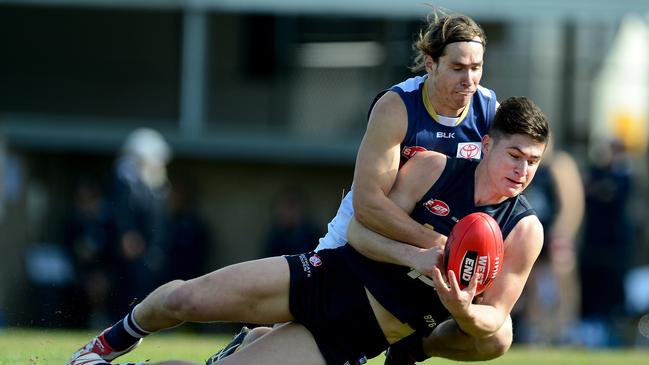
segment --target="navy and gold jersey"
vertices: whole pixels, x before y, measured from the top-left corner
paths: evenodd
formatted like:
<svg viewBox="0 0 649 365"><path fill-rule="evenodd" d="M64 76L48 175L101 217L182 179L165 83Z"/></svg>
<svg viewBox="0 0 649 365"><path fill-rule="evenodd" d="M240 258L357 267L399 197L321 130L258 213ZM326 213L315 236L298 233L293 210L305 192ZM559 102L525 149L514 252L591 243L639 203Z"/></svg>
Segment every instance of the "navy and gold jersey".
<svg viewBox="0 0 649 365"><path fill-rule="evenodd" d="M406 135L401 145L401 152L402 162L410 158L415 153L422 150L433 150L454 157L480 159L482 154L482 137L487 134L496 111L497 102L495 92L480 85L472 97L468 107L464 109L454 125L449 126L440 122L440 117L431 104L425 86L426 76L418 76L406 80L394 86L390 90L399 94L405 105L408 115L408 127Z"/></svg>
<svg viewBox="0 0 649 365"><path fill-rule="evenodd" d="M448 157L445 169L437 181L417 204L411 214L412 218L431 227L437 232L448 236L456 222L463 217L474 212L483 212L492 216L499 223L504 239L522 218L535 213L523 195L519 195L494 205L474 206L474 176L478 161ZM407 323L417 330L430 330L450 315L440 301L432 285L432 279L406 267L374 261L355 251L349 244L343 247L350 270L358 277L377 300L389 311L402 322Z"/></svg>
<svg viewBox="0 0 649 365"><path fill-rule="evenodd" d="M401 150L401 165L418 152L426 150L439 152L450 156L473 159L480 159L482 155L482 138L488 131L495 115L497 102L495 92L486 88L479 86L468 105L453 126L445 125L430 103L425 86L426 76L418 76L406 80L378 94L375 98L369 110L369 114L378 100L389 90L399 94L406 108L408 116L407 132L400 146ZM353 214L352 199L353 194L351 190L342 201L336 215L328 225L327 235L320 239L316 252L322 249L340 247L346 243L347 226Z"/></svg>

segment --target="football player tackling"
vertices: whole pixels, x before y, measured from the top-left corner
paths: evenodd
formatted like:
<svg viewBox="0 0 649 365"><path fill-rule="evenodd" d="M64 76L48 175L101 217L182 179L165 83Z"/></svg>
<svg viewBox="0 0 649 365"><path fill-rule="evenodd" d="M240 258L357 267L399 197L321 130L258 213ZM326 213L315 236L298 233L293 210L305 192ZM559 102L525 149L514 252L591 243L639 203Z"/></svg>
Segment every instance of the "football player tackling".
<svg viewBox="0 0 649 365"><path fill-rule="evenodd" d="M414 361L420 356L436 356L459 360L484 360L497 357L506 352L512 341L511 309L519 297L542 244L542 228L533 211L521 193L532 180L545 148L549 132L546 116L528 98L510 98L501 104L488 135L483 138L484 159L480 161L453 158L434 152L420 152L400 170L388 198L421 223L431 225L441 240L448 235L457 220L473 212L486 212L497 221L504 237L504 266L492 286L476 299L477 275L463 291L452 279L448 286L439 268L440 246L424 249L390 240L352 221L348 234L351 245L291 256L267 258L229 266L189 281L172 281L156 289L132 310L125 318L93 339L73 355L68 364L103 365L135 347L144 336L191 321L237 321L262 324L288 322L239 351L217 362L221 364L319 365L328 364L362 363L365 358L377 356L391 344L416 333L420 352L411 354ZM442 216L426 208L430 199L444 201L451 211ZM412 268L431 277L435 288L407 275ZM374 251L372 246L382 245L382 250ZM372 258L387 262L376 261L361 255L359 251ZM387 253L378 258L374 252ZM188 364L172 361L164 364Z"/></svg>

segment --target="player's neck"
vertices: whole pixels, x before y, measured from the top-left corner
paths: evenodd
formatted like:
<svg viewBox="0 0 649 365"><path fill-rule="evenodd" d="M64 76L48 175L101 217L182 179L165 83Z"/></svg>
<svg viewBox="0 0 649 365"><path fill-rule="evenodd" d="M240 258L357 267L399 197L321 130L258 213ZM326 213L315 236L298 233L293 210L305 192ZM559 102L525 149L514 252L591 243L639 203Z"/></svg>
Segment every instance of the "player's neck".
<svg viewBox="0 0 649 365"><path fill-rule="evenodd" d="M496 186L495 182L491 181L491 177L488 175L484 163L479 163L475 171L474 178L475 187L474 190L474 202L475 206L481 206L498 204L506 200L508 198L497 191L494 187Z"/></svg>

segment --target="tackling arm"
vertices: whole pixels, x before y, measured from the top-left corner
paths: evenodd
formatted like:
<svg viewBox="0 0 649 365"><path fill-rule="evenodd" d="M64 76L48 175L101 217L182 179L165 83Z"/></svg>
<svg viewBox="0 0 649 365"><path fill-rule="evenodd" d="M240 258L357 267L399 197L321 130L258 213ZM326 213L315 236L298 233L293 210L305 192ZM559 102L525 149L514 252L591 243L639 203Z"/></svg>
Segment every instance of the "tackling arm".
<svg viewBox="0 0 649 365"><path fill-rule="evenodd" d="M359 150L355 167L353 205L356 219L362 224L370 229L395 240L412 244L424 248L429 248L435 245L435 241L429 230L409 217L407 213L387 197L388 193L395 182L400 162L400 145L407 131L407 113L400 97L395 92L387 92L375 105L370 116L367 129Z"/></svg>
<svg viewBox="0 0 649 365"><path fill-rule="evenodd" d="M427 237L432 243L432 248L422 248L386 237L364 226L355 217L349 224L347 233L348 241L357 251L374 260L410 267L426 275L431 275L440 253L446 241L446 236L442 235L415 222L418 228L425 230ZM445 166L447 157L436 152L427 151L419 153L411 159L400 169L393 188L389 194L389 201L399 210L411 220L408 214L413 210L414 206L438 179Z"/></svg>

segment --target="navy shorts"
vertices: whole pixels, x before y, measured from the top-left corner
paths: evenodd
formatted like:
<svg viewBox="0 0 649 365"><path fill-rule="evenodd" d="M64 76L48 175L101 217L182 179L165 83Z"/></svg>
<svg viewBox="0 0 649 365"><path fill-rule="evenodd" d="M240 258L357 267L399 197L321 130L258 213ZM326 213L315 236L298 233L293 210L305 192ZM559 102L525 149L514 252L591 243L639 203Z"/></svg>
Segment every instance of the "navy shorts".
<svg viewBox="0 0 649 365"><path fill-rule="evenodd" d="M290 289L289 306L296 323L304 325L311 333L328 365L346 365L363 364L367 359L377 356L389 346L371 308L363 285L348 269L341 251L337 249L328 249L304 254L286 256L290 269Z"/></svg>

